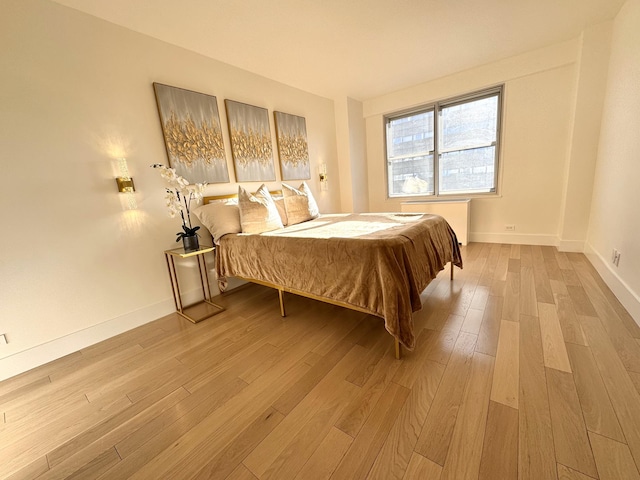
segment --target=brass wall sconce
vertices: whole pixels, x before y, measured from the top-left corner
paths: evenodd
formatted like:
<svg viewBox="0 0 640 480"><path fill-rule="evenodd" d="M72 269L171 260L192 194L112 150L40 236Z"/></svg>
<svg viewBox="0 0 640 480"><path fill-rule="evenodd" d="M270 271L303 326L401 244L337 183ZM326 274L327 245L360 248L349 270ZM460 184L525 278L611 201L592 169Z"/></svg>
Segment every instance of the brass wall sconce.
<svg viewBox="0 0 640 480"><path fill-rule="evenodd" d="M321 190L323 191L327 191L328 189L328 179L327 168L326 164L322 164L318 167L319 169L319 175Z"/></svg>
<svg viewBox="0 0 640 480"><path fill-rule="evenodd" d="M135 192L135 188L133 180L130 175L127 164L126 158L118 158L118 167L120 174L116 179L117 186L120 193L131 193Z"/></svg>
<svg viewBox="0 0 640 480"><path fill-rule="evenodd" d="M134 183L132 178L128 177L116 177L117 186L120 193L131 193L135 192L135 188Z"/></svg>

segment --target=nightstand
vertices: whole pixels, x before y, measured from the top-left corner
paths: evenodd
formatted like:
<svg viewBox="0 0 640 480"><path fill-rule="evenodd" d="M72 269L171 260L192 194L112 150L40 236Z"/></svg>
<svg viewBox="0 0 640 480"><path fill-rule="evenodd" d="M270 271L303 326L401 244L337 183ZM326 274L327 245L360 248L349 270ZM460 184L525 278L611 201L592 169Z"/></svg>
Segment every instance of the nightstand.
<svg viewBox="0 0 640 480"><path fill-rule="evenodd" d="M212 302L212 297L210 289L208 273L204 255L210 252L215 252L215 247L211 246L201 245L198 250L186 252L183 248L178 248L164 251L170 278L176 311L180 315L193 323L197 323L221 312L225 310L225 308ZM175 263L175 259L183 259L196 257L201 283L203 296L203 300L187 306L183 305L181 295Z"/></svg>

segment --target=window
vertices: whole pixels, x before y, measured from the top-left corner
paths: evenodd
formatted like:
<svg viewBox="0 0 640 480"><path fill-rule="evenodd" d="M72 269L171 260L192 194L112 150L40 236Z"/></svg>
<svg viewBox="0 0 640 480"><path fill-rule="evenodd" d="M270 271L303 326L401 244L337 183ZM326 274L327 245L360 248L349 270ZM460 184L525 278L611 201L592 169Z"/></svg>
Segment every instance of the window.
<svg viewBox="0 0 640 480"><path fill-rule="evenodd" d="M387 117L386 122L388 195L392 197L488 193L496 192L502 87L498 87L459 98L443 101L416 111Z"/></svg>

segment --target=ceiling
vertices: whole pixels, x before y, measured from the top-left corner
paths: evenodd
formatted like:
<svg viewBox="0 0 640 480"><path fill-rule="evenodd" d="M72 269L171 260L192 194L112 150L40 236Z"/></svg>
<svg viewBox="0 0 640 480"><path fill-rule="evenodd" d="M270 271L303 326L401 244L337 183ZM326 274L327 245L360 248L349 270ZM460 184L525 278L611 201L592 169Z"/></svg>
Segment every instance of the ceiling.
<svg viewBox="0 0 640 480"><path fill-rule="evenodd" d="M303 90L330 98L350 97L363 100L500 59L577 37L585 27L613 18L625 0L250 0L54 0L57 2L139 32Z"/></svg>

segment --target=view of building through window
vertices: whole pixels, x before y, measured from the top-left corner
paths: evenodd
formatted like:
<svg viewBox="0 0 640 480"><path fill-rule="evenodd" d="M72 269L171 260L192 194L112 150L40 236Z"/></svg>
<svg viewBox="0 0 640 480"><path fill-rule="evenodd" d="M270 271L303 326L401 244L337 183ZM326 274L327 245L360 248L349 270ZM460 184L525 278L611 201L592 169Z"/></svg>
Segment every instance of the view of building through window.
<svg viewBox="0 0 640 480"><path fill-rule="evenodd" d="M497 167L501 88L487 92L483 92L464 100L440 102L425 109L400 116L387 118L387 146L388 192L390 197L399 196L480 193L495 192ZM439 172L435 179L434 172Z"/></svg>

